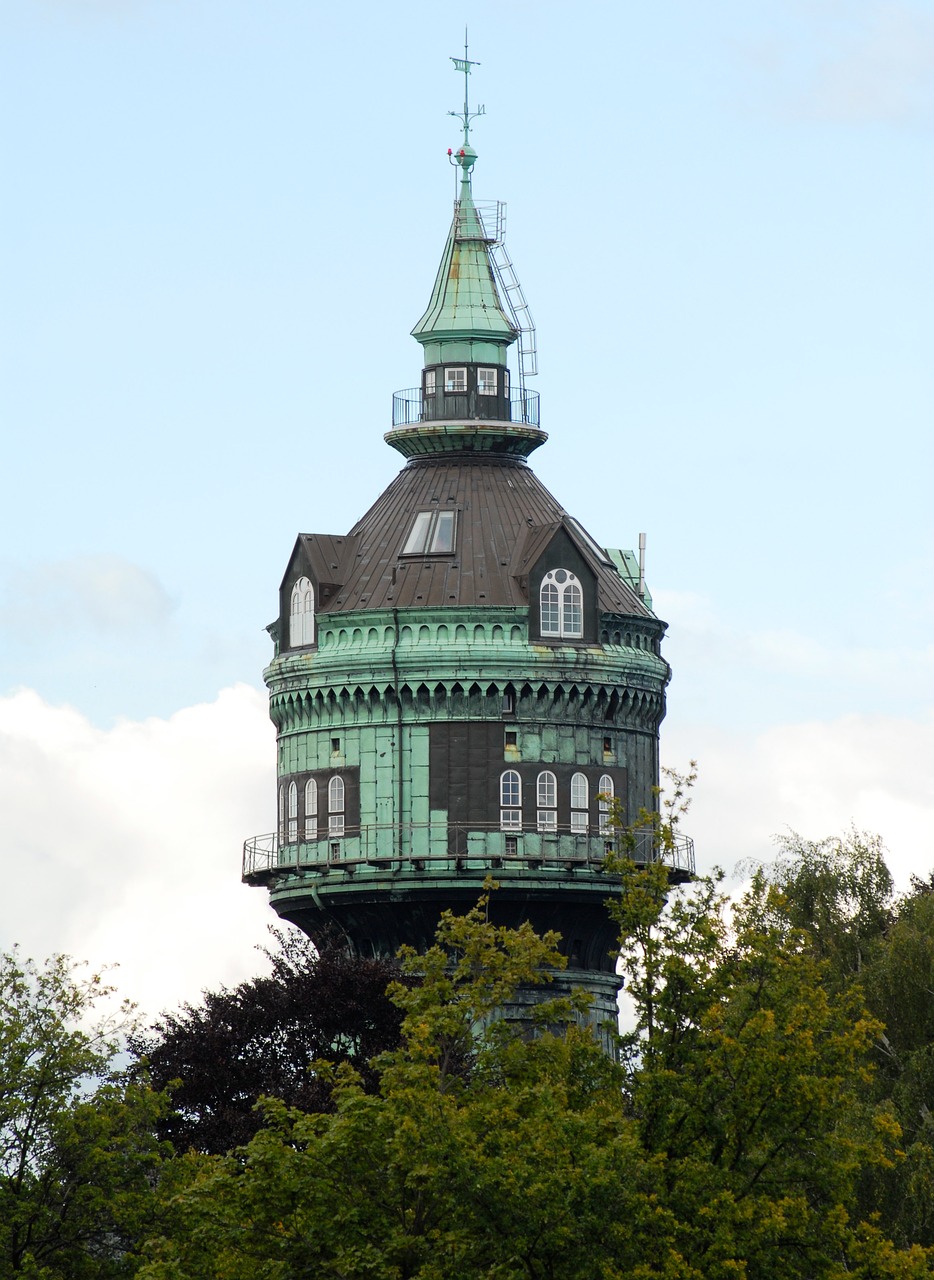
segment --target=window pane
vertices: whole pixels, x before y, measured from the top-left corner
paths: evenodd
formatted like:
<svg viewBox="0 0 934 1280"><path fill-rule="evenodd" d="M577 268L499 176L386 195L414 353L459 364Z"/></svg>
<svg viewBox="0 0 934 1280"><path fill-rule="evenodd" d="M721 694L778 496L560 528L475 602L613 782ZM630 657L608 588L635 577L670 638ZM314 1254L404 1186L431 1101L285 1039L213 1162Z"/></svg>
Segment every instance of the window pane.
<svg viewBox="0 0 934 1280"><path fill-rule="evenodd" d="M344 798L345 794L343 778L336 776L329 781L329 809L331 813L342 812L344 808Z"/></svg>
<svg viewBox="0 0 934 1280"><path fill-rule="evenodd" d="M521 829L521 810L517 809L502 809L500 821L501 829L508 830L512 829L515 830Z"/></svg>
<svg viewBox="0 0 934 1280"><path fill-rule="evenodd" d="M558 588L552 583L543 583L541 590L541 606L540 615L542 635L558 635L560 630L559 621L559 605Z"/></svg>
<svg viewBox="0 0 934 1280"><path fill-rule="evenodd" d="M344 818L343 814L329 816L329 836L344 836Z"/></svg>
<svg viewBox="0 0 934 1280"><path fill-rule="evenodd" d="M436 371L433 369L425 371L425 391L426 395L434 395L436 388Z"/></svg>
<svg viewBox="0 0 934 1280"><path fill-rule="evenodd" d="M614 794L613 779L605 774L600 777L598 787L601 797L598 802L599 820L601 834L607 833L610 829L609 821L610 813L610 803Z"/></svg>
<svg viewBox="0 0 934 1280"><path fill-rule="evenodd" d="M510 770L503 773L501 777L501 804L502 808L517 807L521 806L521 788L520 777L517 771Z"/></svg>
<svg viewBox="0 0 934 1280"><path fill-rule="evenodd" d="M588 782L586 776L581 773L576 773L572 776L571 783L571 805L572 809L588 809L589 795Z"/></svg>
<svg viewBox="0 0 934 1280"><path fill-rule="evenodd" d="M537 817L538 831L555 831L557 824L556 820L557 816L555 810L539 810Z"/></svg>
<svg viewBox="0 0 934 1280"><path fill-rule="evenodd" d="M450 510L437 513L435 527L429 549L431 553L448 553L453 551L454 543L455 513Z"/></svg>
<svg viewBox="0 0 934 1280"><path fill-rule="evenodd" d="M496 395L497 391L497 368L478 368L478 393L481 395Z"/></svg>
<svg viewBox="0 0 934 1280"><path fill-rule="evenodd" d="M583 811L572 811L571 816L571 832L575 834L586 834L588 829L588 814Z"/></svg>
<svg viewBox="0 0 934 1280"><path fill-rule="evenodd" d="M549 771L544 771L538 775L537 786L537 804L542 807L556 807L556 796L557 788L555 775Z"/></svg>
<svg viewBox="0 0 934 1280"><path fill-rule="evenodd" d="M462 392L466 391L466 367L451 367L445 369L445 390L448 392Z"/></svg>
<svg viewBox="0 0 934 1280"><path fill-rule="evenodd" d="M562 635L570 637L580 637L582 633L582 609L581 592L578 586L568 584L564 587L563 600L563 606Z"/></svg>
<svg viewBox="0 0 934 1280"><path fill-rule="evenodd" d="M431 526L431 511L419 511L412 526L412 531L409 535L409 540L402 549L402 555L407 556L416 556L425 550L428 540L428 531Z"/></svg>

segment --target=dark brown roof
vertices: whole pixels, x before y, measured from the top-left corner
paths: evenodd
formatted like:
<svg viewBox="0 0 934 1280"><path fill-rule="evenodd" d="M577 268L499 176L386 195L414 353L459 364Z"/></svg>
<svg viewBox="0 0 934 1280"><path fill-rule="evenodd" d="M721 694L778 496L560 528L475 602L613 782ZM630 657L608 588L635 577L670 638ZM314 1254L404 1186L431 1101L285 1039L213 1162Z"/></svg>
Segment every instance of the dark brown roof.
<svg viewBox="0 0 934 1280"><path fill-rule="evenodd" d="M642 617L653 616L611 565L597 558L559 504L522 460L460 457L411 460L344 539L320 535L301 535L318 581L340 584L320 611L330 613L373 608L527 606L528 598L524 578L562 526L597 575L600 611ZM417 512L453 510L458 514L454 555L401 555Z"/></svg>

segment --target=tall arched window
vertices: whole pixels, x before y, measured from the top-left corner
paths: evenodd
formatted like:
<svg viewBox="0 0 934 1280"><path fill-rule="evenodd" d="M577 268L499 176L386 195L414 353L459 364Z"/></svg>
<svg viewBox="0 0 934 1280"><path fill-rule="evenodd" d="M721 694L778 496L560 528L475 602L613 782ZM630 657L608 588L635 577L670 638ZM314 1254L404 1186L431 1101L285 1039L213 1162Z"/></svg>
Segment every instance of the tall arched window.
<svg viewBox="0 0 934 1280"><path fill-rule="evenodd" d="M313 583L306 577L301 577L294 583L291 595L290 618L290 647L299 647L313 644L315 636L314 591Z"/></svg>
<svg viewBox="0 0 934 1280"><path fill-rule="evenodd" d="M298 838L298 791L296 782L292 781L289 786L288 793L288 843L294 843Z"/></svg>
<svg viewBox="0 0 934 1280"><path fill-rule="evenodd" d="M583 634L583 620L582 591L578 580L574 574L562 568L548 571L543 580L540 591L540 632L543 637L570 638L581 638Z"/></svg>
<svg viewBox="0 0 934 1280"><path fill-rule="evenodd" d="M522 824L521 795L521 779L519 773L515 770L508 770L502 773L500 781L500 825L502 830L514 830L521 829Z"/></svg>
<svg viewBox="0 0 934 1280"><path fill-rule="evenodd" d="M328 802L329 836L344 836L344 822L345 788L343 779L339 776L333 776L328 785Z"/></svg>
<svg viewBox="0 0 934 1280"><path fill-rule="evenodd" d="M304 840L313 840L317 838L317 823L318 793L317 782L313 779L309 779L306 783L304 797Z"/></svg>
<svg viewBox="0 0 934 1280"><path fill-rule="evenodd" d="M571 778L570 796L571 802L571 832L578 834L587 834L589 822L589 787L587 778L583 773L577 772Z"/></svg>
<svg viewBox="0 0 934 1280"><path fill-rule="evenodd" d="M537 826L539 831L555 831L557 827L557 784L555 774L550 771L542 771L537 777Z"/></svg>
<svg viewBox="0 0 934 1280"><path fill-rule="evenodd" d="M600 777L598 785L600 796L598 803L598 807L600 834L611 834L610 819L614 794L614 786L612 778L607 773Z"/></svg>
<svg viewBox="0 0 934 1280"><path fill-rule="evenodd" d="M278 791L278 837L280 844L284 844L286 836L286 790L284 784L280 784Z"/></svg>

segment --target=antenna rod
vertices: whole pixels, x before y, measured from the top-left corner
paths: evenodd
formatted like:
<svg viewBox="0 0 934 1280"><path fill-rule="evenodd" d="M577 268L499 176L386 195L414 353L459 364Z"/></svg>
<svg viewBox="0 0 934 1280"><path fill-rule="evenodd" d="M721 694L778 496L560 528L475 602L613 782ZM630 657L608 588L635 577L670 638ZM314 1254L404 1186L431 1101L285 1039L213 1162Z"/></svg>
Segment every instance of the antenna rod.
<svg viewBox="0 0 934 1280"><path fill-rule="evenodd" d="M646 537L645 532L639 532L639 575L638 594L641 600L645 598L645 559Z"/></svg>

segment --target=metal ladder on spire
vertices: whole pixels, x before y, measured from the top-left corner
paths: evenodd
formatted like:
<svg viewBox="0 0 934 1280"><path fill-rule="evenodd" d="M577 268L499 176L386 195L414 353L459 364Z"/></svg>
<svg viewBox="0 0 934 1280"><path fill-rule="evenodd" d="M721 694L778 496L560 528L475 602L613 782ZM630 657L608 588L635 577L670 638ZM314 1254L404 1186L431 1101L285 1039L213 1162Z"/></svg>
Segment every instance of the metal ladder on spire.
<svg viewBox="0 0 934 1280"><path fill-rule="evenodd" d="M537 349L535 324L513 264L505 245L506 207L503 202L497 202L496 225L496 235L490 246L490 256L505 303L518 334L517 350L520 387L524 390L526 378L537 374Z"/></svg>

